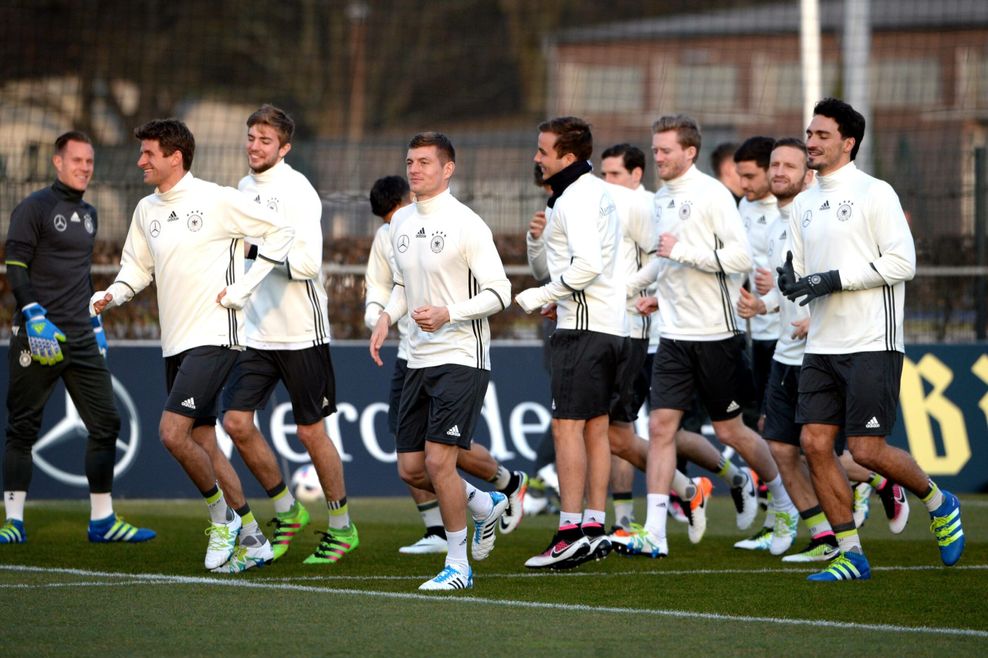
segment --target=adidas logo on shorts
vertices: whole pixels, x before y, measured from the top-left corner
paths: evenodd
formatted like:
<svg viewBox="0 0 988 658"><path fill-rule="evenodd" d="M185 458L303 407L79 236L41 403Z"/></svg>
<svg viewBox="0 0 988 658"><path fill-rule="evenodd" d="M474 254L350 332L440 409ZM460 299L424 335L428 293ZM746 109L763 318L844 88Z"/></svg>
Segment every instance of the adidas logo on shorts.
<svg viewBox="0 0 988 658"><path fill-rule="evenodd" d="M868 429L876 429L880 428L880 424L877 420L877 418L873 416L871 420L868 421L865 427Z"/></svg>
<svg viewBox="0 0 988 658"><path fill-rule="evenodd" d="M446 433L449 436L458 438L461 436L457 425L452 426Z"/></svg>
<svg viewBox="0 0 988 658"><path fill-rule="evenodd" d="M196 409L196 407L193 396L181 402L181 406L194 410Z"/></svg>
<svg viewBox="0 0 988 658"><path fill-rule="evenodd" d="M740 405L735 401L732 400L725 411L729 413L737 410L740 409Z"/></svg>

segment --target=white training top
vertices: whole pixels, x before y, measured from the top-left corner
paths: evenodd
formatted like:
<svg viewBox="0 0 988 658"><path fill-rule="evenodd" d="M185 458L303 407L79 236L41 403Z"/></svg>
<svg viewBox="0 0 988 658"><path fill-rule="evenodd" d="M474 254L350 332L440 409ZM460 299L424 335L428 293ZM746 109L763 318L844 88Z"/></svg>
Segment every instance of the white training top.
<svg viewBox="0 0 988 658"><path fill-rule="evenodd" d="M551 208L546 208L546 225L540 240L535 240L527 233L528 256L537 280L552 279L542 288L557 305L557 328L600 332L624 337L629 335L626 323L626 278L619 264L619 247L621 239L621 228L616 207L607 183L588 172L569 185Z"/></svg>
<svg viewBox="0 0 988 658"><path fill-rule="evenodd" d="M394 270L393 251L390 239L390 223L384 223L377 230L370 250L365 277L365 325L372 331L375 327L378 319L387 304L394 286ZM399 336L397 359L408 360L408 330L409 318L407 314L400 317L397 323Z"/></svg>
<svg viewBox="0 0 988 658"><path fill-rule="evenodd" d="M654 256L657 238L652 212L652 194L643 195L634 190L605 182L606 188L615 203L622 232L622 236L619 249L619 259L625 280L634 275ZM642 315L635 306L637 299L646 296L647 292L643 290L634 295L628 296L626 302L627 327L631 338L647 340L650 334L651 317Z"/></svg>
<svg viewBox="0 0 988 658"><path fill-rule="evenodd" d="M282 159L267 171L246 176L239 182L239 189L255 202L277 213L295 229L295 240L284 265L277 267L262 283L245 306L247 346L258 349L297 350L328 343L330 339L327 297L322 269L323 237L321 224L322 202L309 181Z"/></svg>
<svg viewBox="0 0 988 658"><path fill-rule="evenodd" d="M670 233L679 239L668 258L656 257L630 282L629 289L638 289L657 281L662 338L696 341L722 340L739 333L735 311L741 282L752 266L748 242L733 198L727 188L713 178L699 171L694 165L681 176L666 183L654 196L654 210L658 223L657 234Z"/></svg>
<svg viewBox="0 0 988 658"><path fill-rule="evenodd" d="M766 268L773 272L769 266L768 244L769 240L769 228L779 216L778 204L775 197L770 194L764 198L750 202L744 198L740 201L739 210L746 232L753 260L753 266L749 276L751 283L751 294L758 296L754 286L755 268ZM770 341L779 340L781 328L778 314L755 315L750 320L750 331L752 339ZM743 321L739 319L740 326L744 327Z"/></svg>
<svg viewBox="0 0 988 658"><path fill-rule="evenodd" d="M915 275L916 259L914 242L897 195L889 184L862 172L852 162L826 176L818 176L818 185L799 194L793 202L790 221L793 231L794 268L797 276L838 270L843 291L821 297L810 302L811 321L806 353L841 354L870 351L904 351L903 322L905 283Z"/></svg>
<svg viewBox="0 0 988 658"><path fill-rule="evenodd" d="M450 321L434 333L425 332L413 321L409 323L408 368L421 368L450 364L456 364L490 370L489 348L490 332L487 317L505 308L511 300L511 289L489 228L477 214L452 196L448 189L438 195L400 209L392 217L390 233L395 265L395 286L385 310L393 321L424 305L447 306Z"/></svg>
<svg viewBox="0 0 988 658"><path fill-rule="evenodd" d="M283 263L293 242L294 229L275 213L253 202L237 190L198 179L187 173L174 187L165 193L157 192L143 198L136 207L122 253L120 270L114 285L127 285L135 294L149 285L153 278L156 284L163 356L168 357L198 346L242 347L244 343L244 312L218 305L216 297L227 286L228 296L235 281L246 287L243 292L252 291L275 265ZM264 241L250 275L244 276L244 238Z"/></svg>
<svg viewBox="0 0 988 658"><path fill-rule="evenodd" d="M794 328L791 323L809 317L808 307L800 305L796 302L791 302L781 294L777 287L777 268L785 264L787 251L791 250L791 233L789 219L791 204L779 209L779 214L768 229L768 267L776 282L775 286L763 299L770 314L778 317L781 333L776 345L773 358L781 363L792 366L798 366L802 364L806 343L806 338L792 339Z"/></svg>

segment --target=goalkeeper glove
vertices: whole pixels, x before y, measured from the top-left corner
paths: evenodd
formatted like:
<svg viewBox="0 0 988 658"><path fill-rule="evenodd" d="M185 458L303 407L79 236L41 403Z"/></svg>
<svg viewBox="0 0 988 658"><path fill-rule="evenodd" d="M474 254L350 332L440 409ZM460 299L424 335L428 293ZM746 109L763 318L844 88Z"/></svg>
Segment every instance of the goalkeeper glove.
<svg viewBox="0 0 988 658"><path fill-rule="evenodd" d="M793 263L793 255L791 251L788 251L786 260L783 266L776 268L778 275L778 286L780 290L784 295L788 295L789 291L795 284L797 280L794 272Z"/></svg>
<svg viewBox="0 0 988 658"><path fill-rule="evenodd" d="M91 323L100 354L104 358L106 358L108 350L108 342L103 327L100 315L93 315L91 318Z"/></svg>
<svg viewBox="0 0 988 658"><path fill-rule="evenodd" d="M790 301L794 301L805 294L805 298L800 302L800 306L805 306L812 300L842 290L842 286L837 269L826 272L809 275L798 280L789 290L786 294Z"/></svg>
<svg viewBox="0 0 988 658"><path fill-rule="evenodd" d="M22 310L25 320L25 325L32 359L43 365L53 365L63 360L64 357L59 343L64 342L66 338L64 334L46 318L46 309L36 302L27 305Z"/></svg>

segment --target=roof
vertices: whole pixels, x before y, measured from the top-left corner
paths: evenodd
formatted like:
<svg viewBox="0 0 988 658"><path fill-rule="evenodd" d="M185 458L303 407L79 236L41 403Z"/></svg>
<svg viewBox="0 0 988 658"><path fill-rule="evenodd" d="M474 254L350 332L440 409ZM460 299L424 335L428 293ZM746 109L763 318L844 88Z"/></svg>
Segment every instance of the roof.
<svg viewBox="0 0 988 658"><path fill-rule="evenodd" d="M750 34L798 34L800 27L800 6L797 0L789 2L713 11L599 25L595 27L571 29L557 32L551 40L560 43L733 35ZM979 27L988 27L988 2L980 0L870 0L871 27L874 31L913 29L937 30ZM842 30L845 0L820 0L821 31L830 32Z"/></svg>

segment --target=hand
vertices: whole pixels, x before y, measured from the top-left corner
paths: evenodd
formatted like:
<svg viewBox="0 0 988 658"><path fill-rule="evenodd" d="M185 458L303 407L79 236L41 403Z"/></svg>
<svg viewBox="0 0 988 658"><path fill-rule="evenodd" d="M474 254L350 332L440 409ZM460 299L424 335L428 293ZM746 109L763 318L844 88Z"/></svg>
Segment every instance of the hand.
<svg viewBox="0 0 988 658"><path fill-rule="evenodd" d="M792 302L805 295L804 299L800 302L800 306L805 306L812 300L842 290L842 286L837 269L826 272L810 275L800 279L791 287L786 295Z"/></svg>
<svg viewBox="0 0 988 658"><path fill-rule="evenodd" d="M91 315L91 323L100 354L105 359L108 352L108 342L103 327L101 319L99 315Z"/></svg>
<svg viewBox="0 0 988 658"><path fill-rule="evenodd" d="M745 319L749 319L755 316L767 313L765 302L742 287L740 290L741 295L737 304L737 311L741 318Z"/></svg>
<svg viewBox="0 0 988 658"><path fill-rule="evenodd" d="M540 310L540 314L542 317L546 318L555 322L557 319L557 304L553 302L544 305Z"/></svg>
<svg viewBox="0 0 988 658"><path fill-rule="evenodd" d="M411 317L422 330L430 333L438 331L442 326L449 322L449 315L448 308L444 306L425 305L415 309L411 312Z"/></svg>
<svg viewBox="0 0 988 658"><path fill-rule="evenodd" d="M542 287L535 287L524 290L514 297L516 302L526 313L531 313L535 310L540 308L551 301L546 294Z"/></svg>
<svg viewBox="0 0 988 658"><path fill-rule="evenodd" d="M793 267L793 255L791 251L787 251L787 257L785 262L782 267L777 268L778 278L778 287L783 294L788 296L789 291L796 282L796 278Z"/></svg>
<svg viewBox="0 0 988 658"><path fill-rule="evenodd" d="M774 286L774 281L770 271L765 268L758 267L755 271L755 289L758 294L763 296L769 293Z"/></svg>
<svg viewBox="0 0 988 658"><path fill-rule="evenodd" d="M653 296L647 296L645 297L641 297L635 301L635 306L639 313L643 315L650 315L658 310L659 306L657 297Z"/></svg>
<svg viewBox="0 0 988 658"><path fill-rule="evenodd" d="M529 233L533 239L540 239L543 233L546 223L545 211L539 211L534 213L529 226Z"/></svg>
<svg viewBox="0 0 988 658"><path fill-rule="evenodd" d="M810 322L810 318L805 318L801 320L791 322L791 325L794 329L791 335L791 339L798 340L805 339L808 334L808 330Z"/></svg>
<svg viewBox="0 0 988 658"><path fill-rule="evenodd" d="M249 295L244 293L236 283L230 285L218 293L216 300L217 304L229 309L242 310L247 301Z"/></svg>
<svg viewBox="0 0 988 658"><path fill-rule="evenodd" d="M65 342L66 337L59 329L46 318L46 309L37 303L31 303L22 309L32 359L43 365L53 365L65 359L59 343Z"/></svg>
<svg viewBox="0 0 988 658"><path fill-rule="evenodd" d="M380 356L380 349L387 337L391 323L390 315L385 312L381 312L378 318L370 339L369 346L369 351L372 359L378 367L383 366L383 362Z"/></svg>
<svg viewBox="0 0 988 658"><path fill-rule="evenodd" d="M97 315L103 312L113 301L113 295L106 291L100 291L93 294L90 300L90 315Z"/></svg>
<svg viewBox="0 0 988 658"><path fill-rule="evenodd" d="M671 233L667 233L660 234L657 247L657 255L661 257L670 258L673 249L678 242L678 238Z"/></svg>

